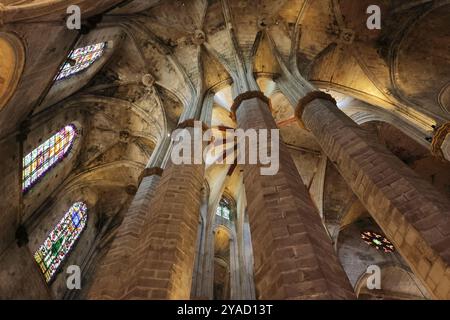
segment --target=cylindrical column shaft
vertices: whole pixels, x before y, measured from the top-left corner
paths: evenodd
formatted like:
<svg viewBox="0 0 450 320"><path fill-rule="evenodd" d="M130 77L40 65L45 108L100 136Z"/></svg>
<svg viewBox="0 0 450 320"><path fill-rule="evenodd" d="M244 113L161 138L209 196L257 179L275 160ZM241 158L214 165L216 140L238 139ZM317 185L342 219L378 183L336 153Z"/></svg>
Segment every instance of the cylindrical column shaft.
<svg viewBox="0 0 450 320"><path fill-rule="evenodd" d="M120 299L126 291L130 265L132 265L132 258L135 254L136 243L138 242L142 231L142 227L149 217L150 213L149 206L155 190L159 182L162 171L160 167L170 144L170 137L162 136L147 166L142 173L139 182L138 189L134 198L118 229L110 248L101 261L100 265L97 269L95 279L89 291L89 298L94 299Z"/></svg>
<svg viewBox="0 0 450 320"><path fill-rule="evenodd" d="M260 165L244 164L244 182L248 204L248 212L253 245L256 293L258 299L350 299L355 297L348 279L341 266L321 221L320 217L300 176L288 150L282 141L279 141L279 171L274 175L261 176ZM238 125L242 129L272 130L277 128L271 113L268 99L258 92L248 92L237 97L233 106ZM258 141L257 147L270 149L271 132L268 132L269 141Z"/></svg>
<svg viewBox="0 0 450 320"><path fill-rule="evenodd" d="M450 201L380 144L342 112L336 105L332 98L319 92L312 92L301 100L296 112L297 116L314 135L328 157L337 167L340 173L413 270L426 286L435 298L450 299Z"/></svg>
<svg viewBox="0 0 450 320"><path fill-rule="evenodd" d="M154 170L154 173L142 178L137 192L126 214L108 251L101 261L99 268L97 270L94 282L90 289L89 296L90 299L120 299L126 291L129 269L132 264L133 257L135 253L136 243L138 242L142 227L150 213L149 209L149 205L160 179L160 173Z"/></svg>
<svg viewBox="0 0 450 320"><path fill-rule="evenodd" d="M194 264L199 214L201 202L201 195L204 179L204 164L194 164L194 140L198 138L191 127L184 127L183 141L188 141L192 150L190 163L174 164L170 159L148 208L153 212L150 218L143 228L143 236L137 244L137 254L129 286L127 292L123 298L128 299L189 299L191 287Z"/></svg>

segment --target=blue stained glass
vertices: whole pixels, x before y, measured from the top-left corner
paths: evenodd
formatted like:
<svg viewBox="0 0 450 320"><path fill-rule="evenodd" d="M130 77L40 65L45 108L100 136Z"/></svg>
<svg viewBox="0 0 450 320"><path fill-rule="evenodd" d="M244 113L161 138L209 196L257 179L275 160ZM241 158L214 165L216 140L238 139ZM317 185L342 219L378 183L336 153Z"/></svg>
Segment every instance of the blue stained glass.
<svg viewBox="0 0 450 320"><path fill-rule="evenodd" d="M80 221L80 215L79 217L78 212L74 212L72 215L72 221L75 226L79 226L78 225Z"/></svg>
<svg viewBox="0 0 450 320"><path fill-rule="evenodd" d="M34 257L42 272L47 283L51 281L61 264L67 256L84 229L87 221L87 206L82 202L75 202L69 209L61 220L49 234L44 242L36 252Z"/></svg>

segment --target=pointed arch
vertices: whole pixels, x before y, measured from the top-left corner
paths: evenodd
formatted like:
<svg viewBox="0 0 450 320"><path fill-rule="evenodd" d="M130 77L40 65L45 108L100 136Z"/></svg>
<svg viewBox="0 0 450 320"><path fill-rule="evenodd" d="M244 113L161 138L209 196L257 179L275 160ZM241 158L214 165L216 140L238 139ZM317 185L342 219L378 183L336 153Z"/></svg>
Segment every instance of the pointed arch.
<svg viewBox="0 0 450 320"><path fill-rule="evenodd" d="M25 156L22 161L22 191L25 193L31 189L36 184L53 168L67 156L71 150L77 134L77 128L72 124L68 124Z"/></svg>
<svg viewBox="0 0 450 320"><path fill-rule="evenodd" d="M68 210L60 221L48 235L45 241L35 253L34 257L42 272L47 283L51 282L62 263L68 255L76 242L85 228L87 223L87 205L82 202L76 202Z"/></svg>

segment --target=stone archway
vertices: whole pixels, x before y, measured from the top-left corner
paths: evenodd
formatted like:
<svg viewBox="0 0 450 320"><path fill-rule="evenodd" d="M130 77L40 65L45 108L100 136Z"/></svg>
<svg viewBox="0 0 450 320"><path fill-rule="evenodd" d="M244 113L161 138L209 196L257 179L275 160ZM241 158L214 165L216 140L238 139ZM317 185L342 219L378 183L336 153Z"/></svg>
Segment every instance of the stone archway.
<svg viewBox="0 0 450 320"><path fill-rule="evenodd" d="M233 239L228 229L220 225L214 232L214 269L213 292L213 298L216 300L226 300L230 299L231 295L231 291L230 284L231 286L230 267L231 252L230 241Z"/></svg>

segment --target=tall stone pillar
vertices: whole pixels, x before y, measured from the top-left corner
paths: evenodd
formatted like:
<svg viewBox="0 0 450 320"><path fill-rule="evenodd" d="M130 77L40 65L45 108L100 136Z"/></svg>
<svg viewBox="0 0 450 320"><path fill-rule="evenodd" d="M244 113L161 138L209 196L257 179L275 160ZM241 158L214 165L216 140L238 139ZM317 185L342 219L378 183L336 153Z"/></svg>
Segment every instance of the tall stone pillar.
<svg viewBox="0 0 450 320"><path fill-rule="evenodd" d="M448 122L438 128L435 133L432 140L432 145L431 150L434 155L442 160L446 161L450 161L450 122Z"/></svg>
<svg viewBox="0 0 450 320"><path fill-rule="evenodd" d="M313 133L325 153L336 166L343 177L413 270L435 298L450 300L450 201L437 191L384 147L372 138L337 107L333 98L323 92L313 91L300 100L296 112L297 119Z"/></svg>
<svg viewBox="0 0 450 320"><path fill-rule="evenodd" d="M261 165L243 164L245 186L248 204L248 211L253 244L256 293L257 299L350 299L355 297L347 277L341 266L323 226L319 215L304 185L286 146L280 140L279 153L279 171L273 176L263 176L260 172ZM232 111L241 129L277 129L270 110L270 101L260 92L248 92L238 96L233 104ZM261 147L260 141L257 149ZM268 147L270 151L270 141Z"/></svg>
<svg viewBox="0 0 450 320"><path fill-rule="evenodd" d="M91 299L120 299L124 294L128 285L129 277L129 269L133 262L133 258L136 253L135 249L140 237L144 223L148 220L151 213L149 209L150 202L153 197L163 171L161 168L163 160L170 144L170 138L164 136L160 141L147 166L143 171L140 177L137 192L120 226L108 251L101 261L100 265L97 269L94 282L89 291L88 297Z"/></svg>
<svg viewBox="0 0 450 320"><path fill-rule="evenodd" d="M213 260L214 248L213 221L215 214L211 212L214 205L212 205L210 198L215 198L215 192L211 195L210 187L205 180L207 189L203 199L200 213L202 221L201 226L201 236L199 246L199 251L196 257L196 267L195 274L191 296L192 299L203 300L213 299ZM210 91L205 94L200 114L200 118L207 126L211 126L212 116L212 111L214 103L215 92ZM216 179L222 180L222 177ZM226 175L224 175L223 179L225 179Z"/></svg>
<svg viewBox="0 0 450 320"><path fill-rule="evenodd" d="M193 279L191 295L191 299L198 299L205 298L201 296L201 288L203 273L203 261L205 254L206 223L208 212L209 186L206 182L202 192L202 198L200 211L199 224L199 228L197 238L197 249L195 255L195 259Z"/></svg>
<svg viewBox="0 0 450 320"><path fill-rule="evenodd" d="M198 296L202 299L213 299L214 273L214 234L213 232L215 224L214 224L216 213L216 209L219 204L227 177L227 170L223 170L216 178L216 180L210 191L206 218L205 221L205 234L203 254L201 258L202 269L201 275L200 286L198 289Z"/></svg>
<svg viewBox="0 0 450 320"><path fill-rule="evenodd" d="M156 189L155 194L149 206L152 215L143 228L143 237L139 243L135 243L136 248L135 267L130 270L131 278L127 291L123 298L128 299L189 299L194 265L198 223L204 177L204 164L194 164L195 153L191 152L191 164L176 165L170 159ZM195 137L192 119L179 124L178 129L185 129L183 135L184 141L188 140L189 144L194 145Z"/></svg>
<svg viewBox="0 0 450 320"><path fill-rule="evenodd" d="M242 273L241 277L243 284L242 283L243 292L242 292L244 300L253 300L256 298L255 295L254 270L252 243L249 222L244 222L243 229L243 234L241 253L240 251L241 257Z"/></svg>

